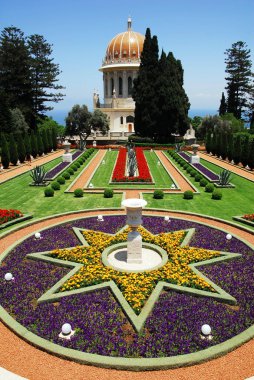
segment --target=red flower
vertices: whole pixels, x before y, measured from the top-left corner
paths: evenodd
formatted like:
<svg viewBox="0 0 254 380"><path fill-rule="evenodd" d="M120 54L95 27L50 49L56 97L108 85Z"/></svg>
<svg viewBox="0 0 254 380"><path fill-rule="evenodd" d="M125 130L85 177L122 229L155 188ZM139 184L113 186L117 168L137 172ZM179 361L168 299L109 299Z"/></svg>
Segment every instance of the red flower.
<svg viewBox="0 0 254 380"><path fill-rule="evenodd" d="M11 209L9 210L4 209L0 209L0 225L5 223L9 221L20 217L24 215L18 210Z"/></svg>

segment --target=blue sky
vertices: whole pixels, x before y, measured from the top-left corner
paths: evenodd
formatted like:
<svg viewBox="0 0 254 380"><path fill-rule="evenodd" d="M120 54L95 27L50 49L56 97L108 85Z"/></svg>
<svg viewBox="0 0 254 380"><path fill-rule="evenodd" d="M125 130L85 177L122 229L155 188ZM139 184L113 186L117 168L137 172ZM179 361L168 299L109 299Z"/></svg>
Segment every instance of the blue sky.
<svg viewBox="0 0 254 380"><path fill-rule="evenodd" d="M54 62L59 64L62 71L58 82L67 88L65 100L55 105L54 115L67 113L74 104L86 104L92 111L92 96L94 89L98 90L102 98L102 74L98 71L105 53L108 42L117 34L126 30L128 16L132 16L133 24L133 30L145 34L146 28L150 27L152 34L158 37L159 47L167 52L172 51L177 59L181 59L184 70L184 86L191 103L191 110L214 110L218 109L222 91L225 86L225 57L224 52L235 42L241 40L246 42L252 53L252 59L254 63L254 0L130 0L126 1L118 0L97 0L93 1L83 0L0 0L0 30L12 25L21 29L26 36L33 34L41 34L53 47L53 54Z"/></svg>

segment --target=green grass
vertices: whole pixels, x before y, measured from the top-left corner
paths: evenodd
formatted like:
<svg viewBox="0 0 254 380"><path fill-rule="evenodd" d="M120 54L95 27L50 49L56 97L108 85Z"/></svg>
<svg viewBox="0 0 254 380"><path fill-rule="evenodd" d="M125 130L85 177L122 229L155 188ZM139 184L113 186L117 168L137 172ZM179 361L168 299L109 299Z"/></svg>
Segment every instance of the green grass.
<svg viewBox="0 0 254 380"><path fill-rule="evenodd" d="M164 165L159 165L157 164L159 160L155 152L153 151L145 151L145 156L148 163L151 174L156 184L156 188L170 188L173 183L174 183L166 170L163 166Z"/></svg>
<svg viewBox="0 0 254 380"><path fill-rule="evenodd" d="M188 211L213 216L232 221L232 216L241 215L248 213L253 213L253 199L254 183L243 178L235 174L232 174L232 179L230 182L235 185L235 188L222 188L220 189L223 195L222 200L211 200L211 193L206 193L202 187L178 164L174 160L173 162L193 184L200 192L200 195L195 195L193 200L184 200L182 194L165 194L163 199L159 200L153 199L153 194L143 194L144 199L148 202L148 207L162 208L167 209ZM218 166L201 159L202 164L216 173L219 173L222 169Z"/></svg>
<svg viewBox="0 0 254 380"><path fill-rule="evenodd" d="M104 156L105 164L101 164L95 172L95 173L90 182L95 186L93 187L102 187L104 188L109 186L109 182L112 175L115 163L118 153L117 151L107 151L106 155Z"/></svg>
<svg viewBox="0 0 254 380"><path fill-rule="evenodd" d="M102 194L85 194L83 198L76 198L71 194L63 194L66 189L85 166L83 164L74 175L62 185L60 190L55 192L54 197L48 198L44 196L44 187L32 187L28 184L32 182L29 172L4 183L0 185L0 209L18 209L25 213L33 214L34 218L44 217L48 215L83 209L115 207L120 207L122 196L121 194L115 194L113 198L105 199ZM45 165L45 170L49 170L57 164L62 159L57 159ZM90 160L93 155L89 158Z"/></svg>

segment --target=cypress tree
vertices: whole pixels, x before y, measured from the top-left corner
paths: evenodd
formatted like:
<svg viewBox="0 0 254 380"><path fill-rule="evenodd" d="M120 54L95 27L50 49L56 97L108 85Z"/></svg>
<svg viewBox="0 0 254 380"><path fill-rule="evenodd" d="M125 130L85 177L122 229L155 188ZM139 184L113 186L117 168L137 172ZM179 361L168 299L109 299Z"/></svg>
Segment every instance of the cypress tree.
<svg viewBox="0 0 254 380"><path fill-rule="evenodd" d="M37 138L33 130L31 133L31 153L34 158L38 155L38 149Z"/></svg>
<svg viewBox="0 0 254 380"><path fill-rule="evenodd" d="M249 154L248 161L248 165L252 171L254 168L254 140L253 136L250 140Z"/></svg>
<svg viewBox="0 0 254 380"><path fill-rule="evenodd" d="M226 132L222 132L221 135L221 141L220 150L220 154L223 160L224 158L224 161L227 157L227 153L228 139L228 134Z"/></svg>
<svg viewBox="0 0 254 380"><path fill-rule="evenodd" d="M206 144L206 149L207 153L210 153L211 151L212 146L211 139L212 139L211 135L211 131L208 131L207 135L206 136L206 142L205 146Z"/></svg>
<svg viewBox="0 0 254 380"><path fill-rule="evenodd" d="M48 153L49 149L49 145L47 135L46 129L42 129L41 134L42 141L43 145L43 151L45 154Z"/></svg>
<svg viewBox="0 0 254 380"><path fill-rule="evenodd" d="M26 152L23 138L21 134L17 134L16 140L17 142L18 158L21 163L23 163L25 160L26 156Z"/></svg>
<svg viewBox="0 0 254 380"><path fill-rule="evenodd" d="M233 133L229 133L228 139L227 150L227 157L229 161L232 161L233 157L234 147L234 137Z"/></svg>
<svg viewBox="0 0 254 380"><path fill-rule="evenodd" d="M216 147L216 133L214 132L212 133L211 144L211 151L213 155L216 155L217 150Z"/></svg>
<svg viewBox="0 0 254 380"><path fill-rule="evenodd" d="M57 149L57 131L55 127L53 127L52 130L52 147L55 152Z"/></svg>
<svg viewBox="0 0 254 380"><path fill-rule="evenodd" d="M234 140L233 147L234 145L233 158L234 162L237 166L240 162L241 158L241 151L242 147L241 140L241 136L239 134L235 134L237 135L234 135Z"/></svg>
<svg viewBox="0 0 254 380"><path fill-rule="evenodd" d="M31 154L31 142L30 135L26 134L24 139L25 153L26 157L29 157Z"/></svg>
<svg viewBox="0 0 254 380"><path fill-rule="evenodd" d="M220 116L224 115L227 111L227 105L225 97L224 92L222 92L222 96L221 98L219 110L219 114Z"/></svg>
<svg viewBox="0 0 254 380"><path fill-rule="evenodd" d="M40 133L38 132L36 135L37 143L39 157L40 156L43 154L45 149L44 148L43 141Z"/></svg>
<svg viewBox="0 0 254 380"><path fill-rule="evenodd" d="M247 133L246 135L242 137L242 142L241 157L240 161L244 167L248 164L249 155L250 143L249 135Z"/></svg>
<svg viewBox="0 0 254 380"><path fill-rule="evenodd" d="M151 37L151 33L149 28L147 28L145 38L143 49L141 56L141 61L137 78L134 80L134 84L132 92L132 96L135 102L135 113L134 122L136 134L143 136L154 137L156 126L156 121L158 114L157 101L156 91L157 93L156 82L158 75L158 44L156 36Z"/></svg>
<svg viewBox="0 0 254 380"><path fill-rule="evenodd" d="M0 134L3 133L11 133L11 114L7 100L7 97L3 90L0 90Z"/></svg>
<svg viewBox="0 0 254 380"><path fill-rule="evenodd" d="M49 128L45 131L47 132L48 148L48 152L52 152L51 151L53 148L52 131L52 130L53 129Z"/></svg>
<svg viewBox="0 0 254 380"><path fill-rule="evenodd" d="M4 169L8 169L10 161L10 156L8 143L6 139L5 134L2 134L1 137L1 156L2 164Z"/></svg>
<svg viewBox="0 0 254 380"><path fill-rule="evenodd" d="M13 134L11 134L13 133L9 134L9 146L10 158L10 162L14 165L16 165L18 161L18 154L17 147Z"/></svg>

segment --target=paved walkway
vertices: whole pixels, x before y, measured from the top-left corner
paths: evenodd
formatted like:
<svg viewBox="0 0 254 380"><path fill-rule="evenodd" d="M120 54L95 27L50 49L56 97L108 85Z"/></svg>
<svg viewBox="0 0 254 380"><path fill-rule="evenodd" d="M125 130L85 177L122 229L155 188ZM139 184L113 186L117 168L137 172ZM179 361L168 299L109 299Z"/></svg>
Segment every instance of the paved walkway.
<svg viewBox="0 0 254 380"><path fill-rule="evenodd" d="M0 172L0 184L6 181L24 173L29 171L36 166L42 165L50 161L63 155L64 151L65 150L57 150L56 152L50 153L49 153L45 156L40 157L33 160L30 165L26 162L23 164L16 166L10 166L10 168L9 169L5 169Z"/></svg>
<svg viewBox="0 0 254 380"><path fill-rule="evenodd" d="M197 365L177 369L156 371L139 372L121 371L108 369L104 369L77 363L62 359L34 347L18 337L12 331L0 322L0 366L30 380L94 380L98 379L105 380L195 380L243 380L254 375L254 339L231 352L219 358ZM74 213L67 216L61 216L43 221L39 221L32 225L25 227L6 236L1 239L0 255L8 247L19 239L43 228L52 226L53 224L63 222L67 220L85 216L97 216L101 211ZM217 226L232 234L236 234L254 245L254 234L251 232L243 231L233 226L228 225L221 221L208 220L204 218L193 215L184 214L184 217L194 221L207 223L211 226ZM144 210L144 214L152 214L173 217L182 217L183 213ZM102 215L112 214L112 211L105 210ZM118 213L126 213L121 208ZM5 380L9 378L1 377Z"/></svg>
<svg viewBox="0 0 254 380"><path fill-rule="evenodd" d="M254 182L254 171L250 171L245 169L242 167L234 165L228 162L229 161L222 160L213 156L200 152L198 152L198 155L203 159L210 162L220 166L224 169L226 169L249 180Z"/></svg>
<svg viewBox="0 0 254 380"><path fill-rule="evenodd" d="M98 150L96 154L93 158L91 162L89 164L84 170L82 174L78 177L69 190L71 192L78 188L87 188L91 180L93 175L97 168L100 164L104 157L106 153L106 150Z"/></svg>

